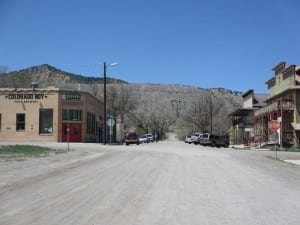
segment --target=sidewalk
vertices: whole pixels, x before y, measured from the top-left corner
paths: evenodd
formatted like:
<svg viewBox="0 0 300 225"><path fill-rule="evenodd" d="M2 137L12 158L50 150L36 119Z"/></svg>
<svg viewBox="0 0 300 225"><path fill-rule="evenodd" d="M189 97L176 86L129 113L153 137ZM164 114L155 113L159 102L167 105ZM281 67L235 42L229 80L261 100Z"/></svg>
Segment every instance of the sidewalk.
<svg viewBox="0 0 300 225"><path fill-rule="evenodd" d="M282 160L288 163L290 163L300 166L300 160Z"/></svg>
<svg viewBox="0 0 300 225"><path fill-rule="evenodd" d="M278 159L283 161L287 163L289 163L300 166L300 152L292 152L280 151L281 150L277 151L278 155ZM244 150L261 151L271 151L270 149L266 148L257 148L244 145L231 145L230 148L238 150ZM285 156L281 155L284 154L285 154ZM275 150L274 153L275 155Z"/></svg>

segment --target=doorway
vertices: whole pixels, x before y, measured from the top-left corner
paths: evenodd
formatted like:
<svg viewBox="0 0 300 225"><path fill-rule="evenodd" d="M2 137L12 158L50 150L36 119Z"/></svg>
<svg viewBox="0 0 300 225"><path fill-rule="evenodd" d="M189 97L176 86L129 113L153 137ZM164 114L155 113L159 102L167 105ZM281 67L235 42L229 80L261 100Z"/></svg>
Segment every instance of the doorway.
<svg viewBox="0 0 300 225"><path fill-rule="evenodd" d="M62 133L62 142L81 142L81 124L79 123L63 123L62 126L63 126ZM69 133L68 135L68 131L69 129Z"/></svg>

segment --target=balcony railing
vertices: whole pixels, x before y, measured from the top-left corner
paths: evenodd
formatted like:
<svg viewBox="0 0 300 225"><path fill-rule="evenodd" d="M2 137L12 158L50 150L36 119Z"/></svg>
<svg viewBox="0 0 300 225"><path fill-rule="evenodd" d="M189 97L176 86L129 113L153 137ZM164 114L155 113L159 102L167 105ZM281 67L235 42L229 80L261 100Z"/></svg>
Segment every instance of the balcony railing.
<svg viewBox="0 0 300 225"><path fill-rule="evenodd" d="M254 111L254 116L257 117L262 115L265 114L276 111L280 110L281 106L281 105L276 102L274 102L262 108L258 109ZM294 103L291 101L284 101L282 104L282 109L285 110L293 110L294 108Z"/></svg>

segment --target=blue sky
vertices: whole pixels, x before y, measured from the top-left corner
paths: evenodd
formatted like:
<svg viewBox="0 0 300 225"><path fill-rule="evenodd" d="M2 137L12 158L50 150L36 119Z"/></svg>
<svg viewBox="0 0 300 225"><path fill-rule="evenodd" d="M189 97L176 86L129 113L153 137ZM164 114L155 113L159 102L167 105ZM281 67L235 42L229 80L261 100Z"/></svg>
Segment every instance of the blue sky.
<svg viewBox="0 0 300 225"><path fill-rule="evenodd" d="M60 0L0 0L0 66L6 66L12 71L42 64L49 64L65 71L86 76L103 76L103 62L111 63L118 62L119 66L108 68L107 75L133 83L182 84L205 88L220 87L244 92L250 89L254 89L256 93L267 93L267 87L264 82L273 76L272 68L281 61L285 61L289 64L300 64L300 21L299 17L300 1L296 0L205 0L113 0L78 0L74 1Z"/></svg>

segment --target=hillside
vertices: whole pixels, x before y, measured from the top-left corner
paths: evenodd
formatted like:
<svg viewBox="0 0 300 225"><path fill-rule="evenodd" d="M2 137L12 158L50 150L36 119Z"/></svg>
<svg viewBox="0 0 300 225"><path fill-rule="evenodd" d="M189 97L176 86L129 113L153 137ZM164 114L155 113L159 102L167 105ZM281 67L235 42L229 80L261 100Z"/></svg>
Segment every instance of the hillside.
<svg viewBox="0 0 300 225"><path fill-rule="evenodd" d="M242 106L242 97L240 92L220 88L204 89L204 88L181 85L141 84L131 84L121 80L113 78L107 78L107 88L108 94L114 91L114 97L111 103L109 101L110 97L108 96L108 107L114 107L118 114L124 112L124 116L132 126L136 126L149 127L149 124L154 122L145 122L146 118L155 120L157 124L164 114L165 120L161 123L167 124L168 128L176 126L183 130L179 133L190 133L201 130L207 130L208 126L208 122L205 117L208 113L209 98L215 109L220 108L215 113L213 123L214 131L221 132L227 131L230 125L230 121L229 114ZM54 85L59 88L67 90L78 90L88 92L100 99L103 99L103 78L87 77L66 72L49 65L45 64L44 65L31 67L23 70L0 74L0 88L30 88L32 83L38 84L40 88ZM127 107L120 101L128 95L130 95L131 106ZM183 122L188 117L192 117L198 120L199 124L197 126L195 121L191 118L189 123ZM194 110L204 111L203 115Z"/></svg>
<svg viewBox="0 0 300 225"><path fill-rule="evenodd" d="M44 87L52 85L58 85L62 83L77 84L99 84L103 83L103 78L89 77L84 76L71 73L63 71L47 64L36 66L20 70L7 73L0 74L0 88L20 88L31 87L31 83L35 83L39 85L39 87ZM127 82L117 79L107 78L107 83L125 83Z"/></svg>
<svg viewBox="0 0 300 225"><path fill-rule="evenodd" d="M0 73L0 88L30 88L33 82L37 84L42 88L52 85L68 88L76 88L76 85L80 84L85 91L90 91L89 90L92 85L103 84L103 78L93 77L84 76L63 71L52 66L47 64L42 64L44 65L35 66L20 70L6 73ZM130 84L133 87L140 89L140 91L151 91L160 92L163 94L171 94L175 98L182 98L183 96L196 97L203 91L209 91L217 95L224 95L234 101L236 100L231 97L236 96L238 100L238 105L240 102L240 98L241 92L239 92L222 88L216 88L206 89L198 87L189 86L185 85L169 85L153 84L149 83L147 84ZM123 80L107 77L107 84L129 84L129 83Z"/></svg>

